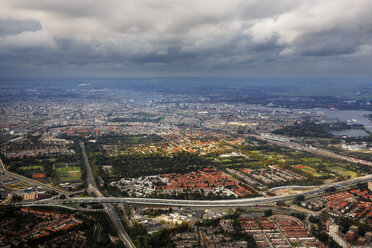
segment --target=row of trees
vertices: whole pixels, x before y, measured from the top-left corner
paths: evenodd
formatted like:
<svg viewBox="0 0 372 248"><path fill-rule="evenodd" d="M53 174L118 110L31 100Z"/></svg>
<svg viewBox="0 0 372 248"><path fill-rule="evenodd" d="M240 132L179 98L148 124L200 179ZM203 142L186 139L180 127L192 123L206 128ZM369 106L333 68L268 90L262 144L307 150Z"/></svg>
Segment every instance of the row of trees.
<svg viewBox="0 0 372 248"><path fill-rule="evenodd" d="M116 157L108 157L100 153L95 159L95 163L100 167L107 164L112 165L113 174L118 177L135 177L158 174L173 173L185 173L203 168L210 164L209 160L199 155L185 152L175 153L173 156L168 156L157 153L147 154L136 154L124 155Z"/></svg>
<svg viewBox="0 0 372 248"><path fill-rule="evenodd" d="M106 135L102 135L97 137L97 144L119 144L126 145L145 144L149 144L161 142L164 139L160 136L155 134L144 135L146 134L136 135L112 135L108 134Z"/></svg>

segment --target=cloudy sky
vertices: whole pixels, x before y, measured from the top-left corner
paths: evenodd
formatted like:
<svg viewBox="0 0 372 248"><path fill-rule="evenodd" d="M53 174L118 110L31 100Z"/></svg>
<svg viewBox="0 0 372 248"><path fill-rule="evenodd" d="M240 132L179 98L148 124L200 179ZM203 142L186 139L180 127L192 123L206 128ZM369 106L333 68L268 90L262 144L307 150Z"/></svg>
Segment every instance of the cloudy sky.
<svg viewBox="0 0 372 248"><path fill-rule="evenodd" d="M2 0L0 4L0 77L64 77L127 76L266 76L372 76L372 0L196 0L181 1L177 0L72 0Z"/></svg>

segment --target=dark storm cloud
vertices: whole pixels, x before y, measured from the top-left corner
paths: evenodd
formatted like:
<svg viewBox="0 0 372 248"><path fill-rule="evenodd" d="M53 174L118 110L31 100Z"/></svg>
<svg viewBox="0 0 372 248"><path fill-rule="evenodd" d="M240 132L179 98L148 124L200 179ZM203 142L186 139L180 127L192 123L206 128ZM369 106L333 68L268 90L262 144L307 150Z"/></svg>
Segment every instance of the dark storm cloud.
<svg viewBox="0 0 372 248"><path fill-rule="evenodd" d="M372 20L370 16L372 9L372 2L368 0L311 0L233 0L229 1L209 0L198 1L148 0L124 1L118 0L96 1L85 0L75 1L22 0L16 1L6 0L0 14L0 68L32 68L36 70L45 70L54 69L70 71L119 70L125 71L162 70L166 75L168 70L191 73L195 70L203 70L211 74L222 69L240 71L248 74L258 72L279 70L283 73L300 73L307 70L322 73L326 70L332 71L343 70L350 63L360 60L364 68L368 67L364 63L372 63L368 58L372 55ZM309 66L320 61L326 66L321 67Z"/></svg>
<svg viewBox="0 0 372 248"><path fill-rule="evenodd" d="M360 37L358 33L356 37L351 34L342 34L335 32L327 32L311 37L303 37L297 42L301 55L308 56L320 56L343 55L352 54L356 52L362 42L358 37Z"/></svg>

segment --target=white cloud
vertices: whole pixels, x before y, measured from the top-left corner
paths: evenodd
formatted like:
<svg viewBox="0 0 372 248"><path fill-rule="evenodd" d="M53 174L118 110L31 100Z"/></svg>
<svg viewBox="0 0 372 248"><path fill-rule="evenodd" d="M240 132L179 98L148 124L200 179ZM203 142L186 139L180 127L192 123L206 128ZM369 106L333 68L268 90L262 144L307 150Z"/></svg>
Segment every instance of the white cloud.
<svg viewBox="0 0 372 248"><path fill-rule="evenodd" d="M37 49L43 49L47 50L48 49L55 48L54 38L42 30L38 30L36 31L28 31L13 35L8 35L0 38L0 46L7 49L11 51Z"/></svg>
<svg viewBox="0 0 372 248"><path fill-rule="evenodd" d="M294 50L306 50L310 43L316 42L317 37L320 37L325 46L333 46L334 39L325 39L324 34L333 34L340 38L356 40L356 42L349 42L349 45L357 47L364 45L364 35L371 36L372 19L369 17L372 9L372 1L359 0L355 1L327 0L326 1L310 1L296 9L284 13L274 18L267 18L262 20L258 20L254 25L246 30L252 37L256 43L265 42L275 39L277 44L287 46ZM324 45L318 48L323 49ZM311 43L310 47L315 47Z"/></svg>

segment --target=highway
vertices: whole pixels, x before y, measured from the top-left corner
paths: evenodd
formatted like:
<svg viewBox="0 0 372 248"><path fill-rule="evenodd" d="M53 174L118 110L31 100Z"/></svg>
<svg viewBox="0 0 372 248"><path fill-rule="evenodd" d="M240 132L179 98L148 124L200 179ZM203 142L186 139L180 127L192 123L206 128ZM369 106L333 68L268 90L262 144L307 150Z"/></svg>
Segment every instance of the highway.
<svg viewBox="0 0 372 248"><path fill-rule="evenodd" d="M94 178L89 162L86 152L84 142L80 141L79 144L80 145L83 157L83 161L85 166L86 173L86 177L88 188L88 190L90 190L94 192L97 196L101 197L104 195L99 191Z"/></svg>
<svg viewBox="0 0 372 248"><path fill-rule="evenodd" d="M334 187L339 188L351 186L360 183L365 183L372 180L372 175L369 175L357 178L316 187L312 190L300 194L296 194L285 196L264 197L240 199L218 200L209 201L205 200L184 200L166 199L144 198L124 198L106 197L99 191L95 181L93 175L85 149L84 143L80 142L84 162L86 169L88 188L98 197L90 198L69 198L64 200L54 199L44 200L44 204L57 204L67 202L92 203L102 203L109 214L114 223L119 223L121 225L117 224L118 233L120 232L121 239L131 244L131 242L123 227L120 222L117 222L117 213L110 203L124 203L133 204L156 205L178 206L191 207L238 207L260 205L281 201L290 200L301 194L307 196L315 195L324 192L327 188ZM29 183L38 185L58 191L57 189L40 183L34 180L6 171L1 160L1 171L8 175ZM64 194L67 192L59 192ZM128 238L125 239L126 235Z"/></svg>
<svg viewBox="0 0 372 248"><path fill-rule="evenodd" d="M365 176L329 184L318 186L313 189L306 192L291 195L267 197L247 198L239 199L217 200L183 200L167 199L145 198L110 197L82 198L71 198L63 200L49 200L55 203L75 202L84 203L116 203L139 204L147 205L168 206L198 207L240 207L260 205L281 201L291 200L300 195L310 196L325 192L325 190L334 187L338 189L351 186L360 183L365 183L372 180L372 175ZM47 199L45 202L49 202Z"/></svg>
<svg viewBox="0 0 372 248"><path fill-rule="evenodd" d="M127 233L126 232L118 215L118 214L111 203L113 202L106 201L108 202L102 201L104 202L100 202L104 207L105 211L109 216L115 227L117 231L117 233L120 239L126 247L131 248L135 248L134 244ZM98 198L89 198L92 199L100 199L105 198L98 188L95 181L89 161L86 152L84 142L80 141L79 144L80 145L83 157L84 164L85 166L87 179L88 189L94 193L97 197ZM83 203L83 201L74 201L76 202ZM75 198L73 199L77 199L79 198ZM86 203L90 203L89 201Z"/></svg>

